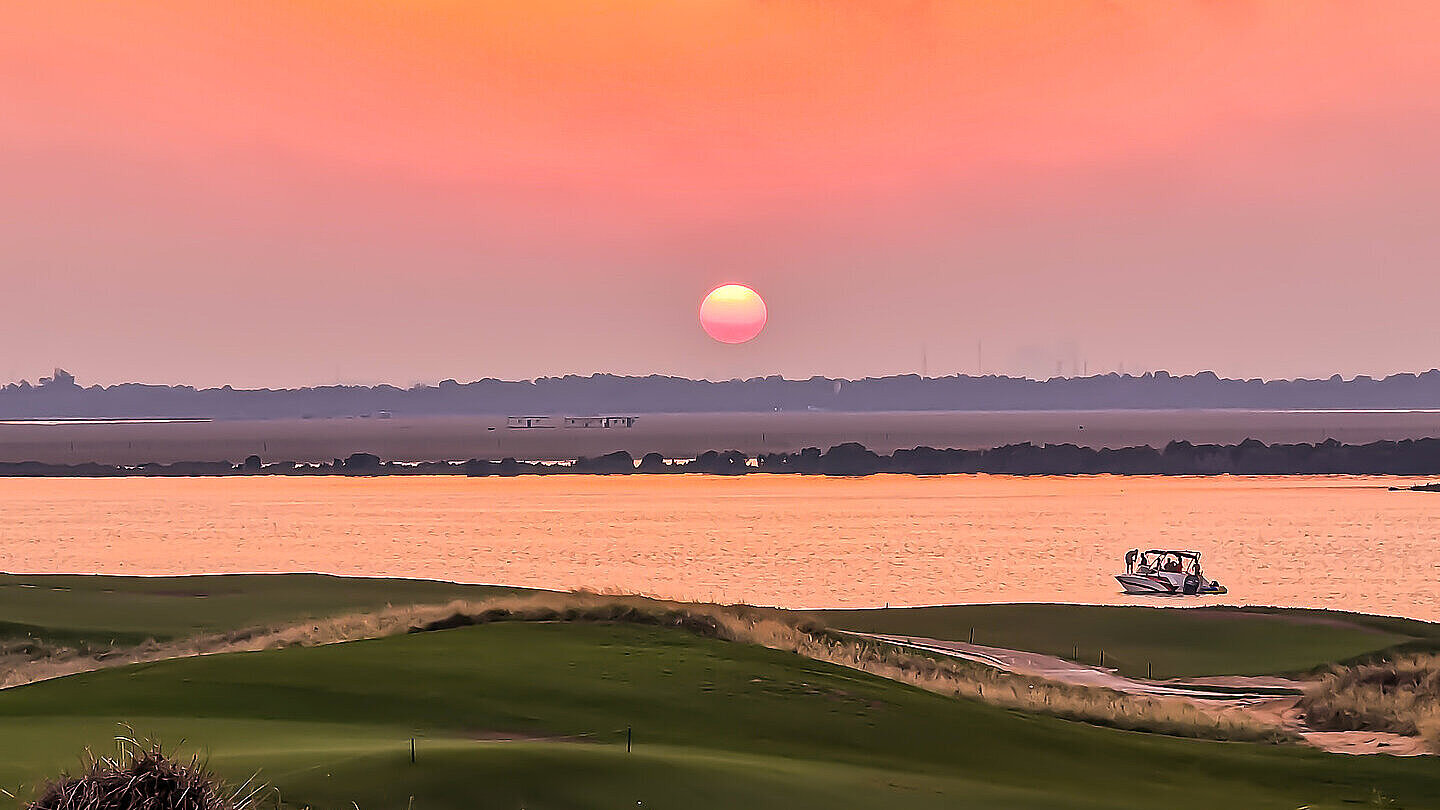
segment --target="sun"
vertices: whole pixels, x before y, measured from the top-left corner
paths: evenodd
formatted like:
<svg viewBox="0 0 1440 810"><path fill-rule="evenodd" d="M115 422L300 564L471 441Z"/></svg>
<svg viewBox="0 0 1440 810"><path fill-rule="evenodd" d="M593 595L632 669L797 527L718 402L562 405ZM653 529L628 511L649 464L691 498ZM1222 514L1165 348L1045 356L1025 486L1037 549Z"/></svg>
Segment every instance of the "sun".
<svg viewBox="0 0 1440 810"><path fill-rule="evenodd" d="M702 301L699 312L700 322L707 335L720 342L730 344L744 343L756 337L766 325L768 315L767 308L762 298L750 287L738 284L725 284L710 291Z"/></svg>

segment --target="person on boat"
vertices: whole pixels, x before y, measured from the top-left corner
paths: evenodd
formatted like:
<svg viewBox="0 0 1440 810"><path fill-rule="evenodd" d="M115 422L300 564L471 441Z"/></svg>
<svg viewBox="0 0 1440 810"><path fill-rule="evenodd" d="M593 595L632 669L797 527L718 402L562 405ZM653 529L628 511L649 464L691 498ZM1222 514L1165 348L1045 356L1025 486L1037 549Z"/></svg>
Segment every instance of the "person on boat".
<svg viewBox="0 0 1440 810"><path fill-rule="evenodd" d="M1164 570L1168 572L1178 573L1181 572L1181 566L1178 559L1171 559L1165 563Z"/></svg>

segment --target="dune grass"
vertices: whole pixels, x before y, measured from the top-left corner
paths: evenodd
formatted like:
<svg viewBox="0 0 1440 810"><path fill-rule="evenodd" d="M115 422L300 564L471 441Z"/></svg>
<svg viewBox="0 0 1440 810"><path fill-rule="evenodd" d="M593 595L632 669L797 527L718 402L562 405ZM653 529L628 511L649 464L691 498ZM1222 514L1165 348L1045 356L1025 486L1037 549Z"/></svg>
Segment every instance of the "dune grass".
<svg viewBox="0 0 1440 810"><path fill-rule="evenodd" d="M252 778L238 785L228 785L208 768L196 754L187 759L166 750L158 741L121 736L114 753L102 754L87 753L87 760L79 773L65 773L45 781L28 810L260 810L259 798L269 793L268 787Z"/></svg>
<svg viewBox="0 0 1440 810"><path fill-rule="evenodd" d="M1383 794L1407 808L1440 807L1440 774L1429 761L1336 757L1294 747L1196 741L1098 728L949 697L790 652L710 638L679 628L631 624L502 622L338 644L195 657L79 674L0 692L0 784L15 795L32 795L37 782L70 763L84 745L103 747L119 722L167 740L189 740L221 775L240 781L258 770L288 807L441 810L480 808L874 808L1068 808L1351 807ZM623 728L633 728L634 752L626 755ZM417 762L409 763L410 738L417 740Z"/></svg>
<svg viewBox="0 0 1440 810"><path fill-rule="evenodd" d="M1440 624L1336 612L1258 608L1210 607L1190 609L1032 604L1009 604L861 610L818 611L812 615L831 626L855 631L921 636L956 641L972 640L979 644L1038 652L1097 665L1103 649L1105 664L1128 676L1166 678L1223 675L1301 674L1315 671L1329 664L1392 654L1398 650L1435 648L1440 642Z"/></svg>
<svg viewBox="0 0 1440 810"><path fill-rule="evenodd" d="M1335 667L1308 690L1299 705L1312 727L1332 730L1375 730L1422 737L1433 750L1440 750L1440 654L1402 656L1392 661L1382 661Z"/></svg>

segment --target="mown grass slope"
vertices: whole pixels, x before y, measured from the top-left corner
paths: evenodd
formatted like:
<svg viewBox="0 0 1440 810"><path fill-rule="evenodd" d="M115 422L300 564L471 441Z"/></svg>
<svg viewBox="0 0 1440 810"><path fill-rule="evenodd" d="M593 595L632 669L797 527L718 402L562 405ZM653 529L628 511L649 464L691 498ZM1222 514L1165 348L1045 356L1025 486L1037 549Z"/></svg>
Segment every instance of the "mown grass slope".
<svg viewBox="0 0 1440 810"><path fill-rule="evenodd" d="M213 766L236 778L260 769L292 807L347 807L434 810L482 808L939 808L1344 807L1389 797L1406 807L1440 807L1440 772L1431 761L1337 757L1299 748L1191 741L1109 730L1017 713L930 693L791 654L694 636L679 630L624 625L504 623L326 646L182 659L73 676L0 692L0 785L23 796L38 778L71 763L83 745L102 746L120 723L210 751ZM622 728L634 727L635 752L627 755ZM417 763L408 762L410 737L417 737Z"/></svg>
<svg viewBox="0 0 1440 810"><path fill-rule="evenodd" d="M200 634L379 608L389 604L442 603L456 599L477 599L520 590L419 580L354 578L311 574L281 574L138 577L87 575L0 575L0 638L30 637L60 644L134 644L146 639L167 640Z"/></svg>
<svg viewBox="0 0 1440 810"><path fill-rule="evenodd" d="M1033 651L1096 665L1103 649L1105 665L1128 675L1144 677L1151 670L1156 678L1215 675L1252 675L1308 672L1333 662L1352 660L1391 651L1432 648L1440 643L1440 625L1409 620L1324 611L1218 607L1182 609L1148 607L1008 604L853 610L818 611L813 615L831 627L858 631L919 636L958 641L974 640L977 644Z"/></svg>

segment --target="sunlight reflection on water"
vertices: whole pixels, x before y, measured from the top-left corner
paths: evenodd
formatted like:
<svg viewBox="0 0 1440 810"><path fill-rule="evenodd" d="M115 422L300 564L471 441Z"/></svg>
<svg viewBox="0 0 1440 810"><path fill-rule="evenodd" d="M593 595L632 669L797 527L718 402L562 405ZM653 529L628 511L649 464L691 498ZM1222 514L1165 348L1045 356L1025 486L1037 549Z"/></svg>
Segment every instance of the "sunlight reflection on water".
<svg viewBox="0 0 1440 810"><path fill-rule="evenodd" d="M0 479L0 564L6 571L141 574L264 571L304 571L434 578L555 588L622 589L672 597L798 606L854 606L1013 601L1058 601L1155 604L1120 594L1112 577L1128 547L1181 547L1203 551L1208 575L1229 586L1230 595L1180 604L1225 602L1335 608L1440 619L1435 593L1440 574L1434 518L1440 507L1438 494L1385 491L1396 479L1344 477L1130 477L878 476L860 479L754 475L741 478L690 476L459 478Z"/></svg>

